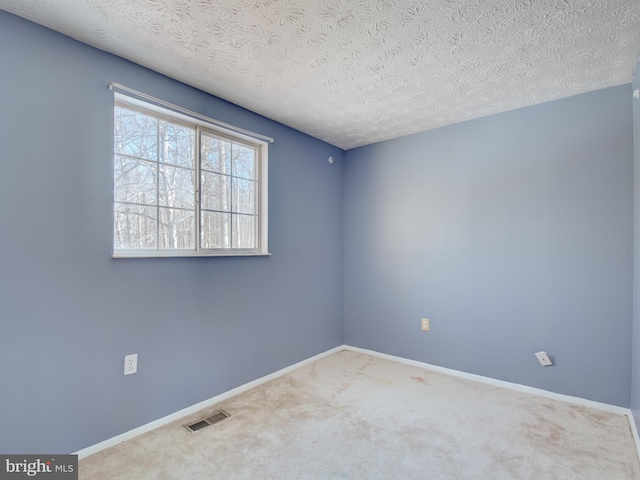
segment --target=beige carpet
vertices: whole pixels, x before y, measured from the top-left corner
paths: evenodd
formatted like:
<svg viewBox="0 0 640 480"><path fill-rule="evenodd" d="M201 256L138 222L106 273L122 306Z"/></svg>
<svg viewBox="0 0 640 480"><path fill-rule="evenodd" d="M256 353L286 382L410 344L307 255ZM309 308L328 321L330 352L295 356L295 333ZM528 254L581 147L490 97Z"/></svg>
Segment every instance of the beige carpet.
<svg viewBox="0 0 640 480"><path fill-rule="evenodd" d="M79 466L80 480L124 479L129 480L148 479L444 479L627 480L640 479L640 468L627 417L466 380L351 351L340 351L198 413L81 460ZM195 421L220 408L230 413L231 418L191 434L181 426Z"/></svg>

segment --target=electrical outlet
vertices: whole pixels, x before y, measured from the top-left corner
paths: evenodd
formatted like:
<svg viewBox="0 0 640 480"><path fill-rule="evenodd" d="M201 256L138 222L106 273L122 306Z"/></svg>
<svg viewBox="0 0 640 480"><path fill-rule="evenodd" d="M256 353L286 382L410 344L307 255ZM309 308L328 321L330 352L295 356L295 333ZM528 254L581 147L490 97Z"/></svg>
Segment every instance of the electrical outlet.
<svg viewBox="0 0 640 480"><path fill-rule="evenodd" d="M424 331L429 331L430 327L430 323L428 318L422 318L421 321L421 329Z"/></svg>
<svg viewBox="0 0 640 480"><path fill-rule="evenodd" d="M124 375L128 375L133 374L137 372L137 362L138 358L137 354L132 354L125 356L124 369Z"/></svg>
<svg viewBox="0 0 640 480"><path fill-rule="evenodd" d="M549 366L553 365L552 361L551 360L548 356L546 352L542 351L535 353L535 355L542 366Z"/></svg>

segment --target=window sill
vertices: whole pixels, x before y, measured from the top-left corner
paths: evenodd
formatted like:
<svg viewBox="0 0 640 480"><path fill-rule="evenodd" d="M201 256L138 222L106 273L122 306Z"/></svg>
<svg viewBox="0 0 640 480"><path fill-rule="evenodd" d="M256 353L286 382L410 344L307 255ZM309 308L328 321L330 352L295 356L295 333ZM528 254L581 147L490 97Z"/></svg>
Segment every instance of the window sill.
<svg viewBox="0 0 640 480"><path fill-rule="evenodd" d="M115 259L126 258L191 258L214 257L248 257L269 256L273 255L270 252L268 253L253 252L249 253L236 252L224 253L174 253L176 252L164 254L160 253L147 254L131 253L115 253L110 256Z"/></svg>

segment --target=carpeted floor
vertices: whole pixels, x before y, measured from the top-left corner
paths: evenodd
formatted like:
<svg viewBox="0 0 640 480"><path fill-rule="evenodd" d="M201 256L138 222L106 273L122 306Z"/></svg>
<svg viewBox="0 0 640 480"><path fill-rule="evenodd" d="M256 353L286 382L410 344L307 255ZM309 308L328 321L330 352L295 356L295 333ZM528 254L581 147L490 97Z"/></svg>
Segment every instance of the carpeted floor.
<svg viewBox="0 0 640 480"><path fill-rule="evenodd" d="M463 379L363 354L345 350L326 357L198 413L81 460L79 466L80 480L127 479L251 479L438 479L624 480L640 479L640 468L627 417ZM181 425L194 422L221 408L232 416L193 434Z"/></svg>

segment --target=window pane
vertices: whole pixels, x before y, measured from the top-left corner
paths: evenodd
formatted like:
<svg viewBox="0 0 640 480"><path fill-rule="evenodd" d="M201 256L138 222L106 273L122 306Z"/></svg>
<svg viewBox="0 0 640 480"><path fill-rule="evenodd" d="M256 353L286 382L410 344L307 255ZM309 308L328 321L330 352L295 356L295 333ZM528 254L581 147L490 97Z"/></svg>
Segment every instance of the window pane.
<svg viewBox="0 0 640 480"><path fill-rule="evenodd" d="M156 248L156 234L157 212L156 207L121 204L116 203L114 207L115 212L114 219L114 248L119 249Z"/></svg>
<svg viewBox="0 0 640 480"><path fill-rule="evenodd" d="M202 248L208 249L211 248L230 248L230 234L231 227L230 214L224 213L202 211L201 240Z"/></svg>
<svg viewBox="0 0 640 480"><path fill-rule="evenodd" d="M156 163L152 162L130 159L116 155L114 163L114 189L115 201L137 203L152 205L156 205L156 186L157 182L156 169Z"/></svg>
<svg viewBox="0 0 640 480"><path fill-rule="evenodd" d="M254 250L267 245L266 232L261 230L262 215L266 215L259 198L267 192L259 175L263 165L267 168L267 144L256 144L250 139L229 130L220 130L214 125L207 126L157 106L145 107L142 101L131 102L117 93L114 108L114 221L114 252L127 254L137 251L141 256L180 255L186 250L198 254L227 254L216 250Z"/></svg>
<svg viewBox="0 0 640 480"><path fill-rule="evenodd" d="M201 145L202 167L204 169L220 173L231 174L231 142L209 135L203 133L201 136Z"/></svg>
<svg viewBox="0 0 640 480"><path fill-rule="evenodd" d="M160 208L159 241L159 248L164 249L195 249L195 216L194 211L183 210L167 208Z"/></svg>
<svg viewBox="0 0 640 480"><path fill-rule="evenodd" d="M168 163L194 169L195 167L195 129L163 121L159 122L159 136L160 162Z"/></svg>
<svg viewBox="0 0 640 480"><path fill-rule="evenodd" d="M256 182L249 180L244 180L233 178L233 212L240 213L255 214L255 188Z"/></svg>
<svg viewBox="0 0 640 480"><path fill-rule="evenodd" d="M256 217L247 215L232 215L233 244L231 248L246 248L251 249L256 248Z"/></svg>
<svg viewBox="0 0 640 480"><path fill-rule="evenodd" d="M255 179L255 149L235 143L233 145L233 175L244 178Z"/></svg>
<svg viewBox="0 0 640 480"><path fill-rule="evenodd" d="M125 109L121 107L115 107L114 130L114 151L121 154L153 160L157 160L157 119L134 111Z"/></svg>
<svg viewBox="0 0 640 480"><path fill-rule="evenodd" d="M195 200L195 171L164 165L160 165L159 170L159 186L158 193L160 205L185 208L193 208Z"/></svg>
<svg viewBox="0 0 640 480"><path fill-rule="evenodd" d="M214 210L230 211L231 207L231 177L205 172L202 173L201 198L202 208Z"/></svg>

